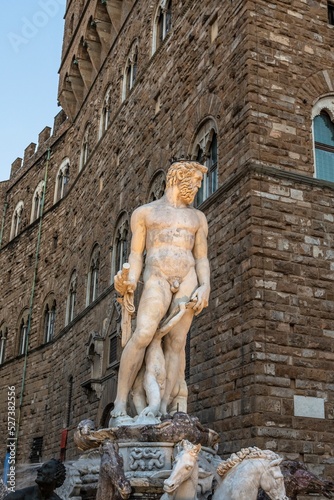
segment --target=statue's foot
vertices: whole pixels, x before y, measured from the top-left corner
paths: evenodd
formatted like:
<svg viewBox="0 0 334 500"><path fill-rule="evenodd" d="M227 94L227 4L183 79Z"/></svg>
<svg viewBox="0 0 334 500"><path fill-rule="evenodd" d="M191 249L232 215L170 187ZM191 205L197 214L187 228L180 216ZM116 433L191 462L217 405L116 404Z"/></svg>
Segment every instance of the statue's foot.
<svg viewBox="0 0 334 500"><path fill-rule="evenodd" d="M159 407L151 405L143 409L136 419L136 424L144 425L151 424L155 424L160 423L160 420L159 415L160 417Z"/></svg>
<svg viewBox="0 0 334 500"><path fill-rule="evenodd" d="M110 416L113 418L124 417L128 416L126 410L127 409L122 406L118 406L120 407L116 407L110 412Z"/></svg>
<svg viewBox="0 0 334 500"><path fill-rule="evenodd" d="M133 418L128 415L126 411L126 408L122 405L116 405L110 414L111 417L109 421L109 427L115 427L127 425L131 425L133 422Z"/></svg>
<svg viewBox="0 0 334 500"><path fill-rule="evenodd" d="M159 406L150 405L148 406L142 410L139 416L141 417L145 417L145 416L149 417L153 417L160 416L159 410Z"/></svg>
<svg viewBox="0 0 334 500"><path fill-rule="evenodd" d="M168 413L164 414L161 417L161 422L165 421L166 420L170 420L172 419L172 415L171 415Z"/></svg>

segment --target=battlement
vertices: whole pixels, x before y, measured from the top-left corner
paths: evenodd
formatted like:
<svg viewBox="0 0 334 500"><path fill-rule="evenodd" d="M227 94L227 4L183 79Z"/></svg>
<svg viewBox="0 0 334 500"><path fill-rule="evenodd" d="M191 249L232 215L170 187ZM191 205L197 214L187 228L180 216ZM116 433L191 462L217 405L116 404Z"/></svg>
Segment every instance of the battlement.
<svg viewBox="0 0 334 500"><path fill-rule="evenodd" d="M36 150L36 143L32 142L25 148L24 153L23 164L27 164L25 163L35 154Z"/></svg>
<svg viewBox="0 0 334 500"><path fill-rule="evenodd" d="M39 133L38 140L38 148L39 148L50 138L51 134L51 128L47 126Z"/></svg>
<svg viewBox="0 0 334 500"><path fill-rule="evenodd" d="M11 165L11 169L10 178L14 177L18 171L22 168L22 165L23 161L21 157L18 157Z"/></svg>
<svg viewBox="0 0 334 500"><path fill-rule="evenodd" d="M67 118L66 114L62 109L54 118L53 130L48 126L44 127L38 135L38 144L32 142L25 148L23 158L19 157L15 159L15 160L11 165L10 179L13 179L22 169L28 165L30 161L36 154L41 152L46 145L50 139L54 139L60 134L62 129L62 125L66 122Z"/></svg>

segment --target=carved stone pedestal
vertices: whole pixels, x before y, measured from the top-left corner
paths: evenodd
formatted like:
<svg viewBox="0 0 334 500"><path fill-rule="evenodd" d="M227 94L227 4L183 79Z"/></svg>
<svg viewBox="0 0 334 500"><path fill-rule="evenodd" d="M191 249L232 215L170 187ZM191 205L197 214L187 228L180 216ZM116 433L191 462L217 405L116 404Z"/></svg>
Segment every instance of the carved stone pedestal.
<svg viewBox="0 0 334 500"><path fill-rule="evenodd" d="M123 460L125 476L129 480L131 487L131 492L129 499L139 499L151 500L160 499L163 493L163 482L169 475L172 468L174 443L154 442L149 443L133 442L118 442L119 454Z"/></svg>
<svg viewBox="0 0 334 500"><path fill-rule="evenodd" d="M205 447L202 452L202 459L207 461L208 456L214 457L216 445L219 437L217 433L202 426L198 420L183 413L177 413L172 417L157 424L139 425L127 425L94 431L88 420L79 424L74 440L80 449L85 450L100 447L101 463L97 500L111 500L125 498L132 500L153 500L175 498L164 492L164 483L171 475L176 455L181 452L177 447L177 443L186 443L191 454L193 446L196 451L196 474L198 479L198 454L201 446ZM191 493L181 497L185 500L192 500L196 497ZM204 499L208 497L204 493L197 498Z"/></svg>
<svg viewBox="0 0 334 500"><path fill-rule="evenodd" d="M171 470L172 466L172 460L174 445L174 443L158 443L124 442L126 443L119 442L119 455L123 458L124 470L128 477L153 477L163 470Z"/></svg>
<svg viewBox="0 0 334 500"><path fill-rule="evenodd" d="M120 443L119 451L124 458L124 466L125 474L129 481L131 486L131 493L128 500L140 499L147 500L159 499L167 500L171 499L194 500L194 492L189 485L183 484L180 496L176 493L169 496L164 489L164 484L171 476L176 457L179 459L182 454L182 443L187 443L190 448L198 448L185 440L178 444L172 443L148 443L146 446L141 443ZM206 500L212 492L214 473L216 466L216 451L211 448L204 448L196 455L195 460L197 469L195 475L195 485L198 495L196 500ZM198 470L198 465L203 465L205 463L205 471L202 469Z"/></svg>

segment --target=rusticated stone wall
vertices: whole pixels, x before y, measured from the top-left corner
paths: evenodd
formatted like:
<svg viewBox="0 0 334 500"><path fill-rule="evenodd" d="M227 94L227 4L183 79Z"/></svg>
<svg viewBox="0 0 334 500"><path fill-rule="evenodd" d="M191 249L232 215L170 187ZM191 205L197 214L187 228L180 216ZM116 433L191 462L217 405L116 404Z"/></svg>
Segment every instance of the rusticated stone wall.
<svg viewBox="0 0 334 500"><path fill-rule="evenodd" d="M56 119L52 135L44 134L37 148L28 147L23 162L14 161L11 179L0 186L2 207L7 199L0 259L0 323L9 326L5 361L0 368L1 462L5 455L6 429L6 387L15 384L18 397L24 380L22 408L16 412L19 428L18 461L28 463L33 438L43 436L42 460L60 453L61 430L68 427L67 459L79 456L73 444L73 431L82 418L94 418L97 425L107 425L109 406L115 395L117 364L108 365L109 334L119 330L112 281L112 250L119 216L129 219L134 208L148 201L152 180L158 171L166 172L171 157L192 154L193 141L200 125L208 116L217 124L219 189L200 207L208 217L212 291L210 306L195 321L191 330L191 363L189 385L189 411L199 416L201 422L222 433L221 454L225 455L251 444L306 461L317 472L329 477L334 474L333 424L334 414L333 367L334 305L333 288L334 268L333 241L334 219L333 184L314 179L311 109L318 97L333 93L332 46L333 27L327 24L326 2L301 1L190 1L173 2L173 28L158 51L151 56L152 25L157 2L139 0L126 3L119 29L81 96L83 102L67 121L63 112ZM67 6L62 67L69 69L90 17L97 10L96 0L80 4L73 0ZM124 65L133 39L138 39L138 70L136 83L125 102L121 102ZM87 281L91 253L96 242L100 248L98 299L87 306ZM21 315L32 301L31 327L26 370L23 357L18 356L18 337ZM43 318L45 303L51 295L57 305L55 338L44 345ZM32 198L36 186L46 178L45 208L42 221L30 222ZM66 308L71 272L77 270L76 317L66 326ZM56 178L63 159L71 161L66 195L55 203ZM112 86L109 128L99 140L98 131L105 90ZM21 199L25 205L21 233L10 242L10 230L14 208ZM86 165L79 167L84 133L89 123L89 155ZM212 24L217 22L218 36L212 40ZM104 354L98 357L99 341L103 344ZM61 71L60 90L61 100L64 80ZM74 13L72 32L69 27Z"/></svg>

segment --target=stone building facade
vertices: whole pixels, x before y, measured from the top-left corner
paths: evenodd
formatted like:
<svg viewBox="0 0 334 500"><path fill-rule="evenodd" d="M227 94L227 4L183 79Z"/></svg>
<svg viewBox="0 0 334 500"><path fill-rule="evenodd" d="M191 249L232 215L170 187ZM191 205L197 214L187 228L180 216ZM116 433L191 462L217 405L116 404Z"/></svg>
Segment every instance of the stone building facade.
<svg viewBox="0 0 334 500"><path fill-rule="evenodd" d="M94 418L97 426L106 426L115 393L120 352L119 331L120 314L112 278L127 254L130 238L129 221L132 211L139 205L161 196L170 159L188 157L207 163L210 171L197 203L208 219L212 290L210 306L195 320L190 333L189 370L189 411L222 435L220 452L224 457L246 445L257 445L306 462L318 473L331 477L334 472L334 179L334 145L320 137L325 129L333 139L334 126L333 5L325 0L139 0L67 0L58 97L63 110L57 115L52 132L48 126L13 164L10 179L0 184L2 211L1 237L0 352L1 463L5 458L7 437L7 387L16 386L17 459L21 464L63 454L69 460L79 455L73 443L73 431L82 418Z"/></svg>

